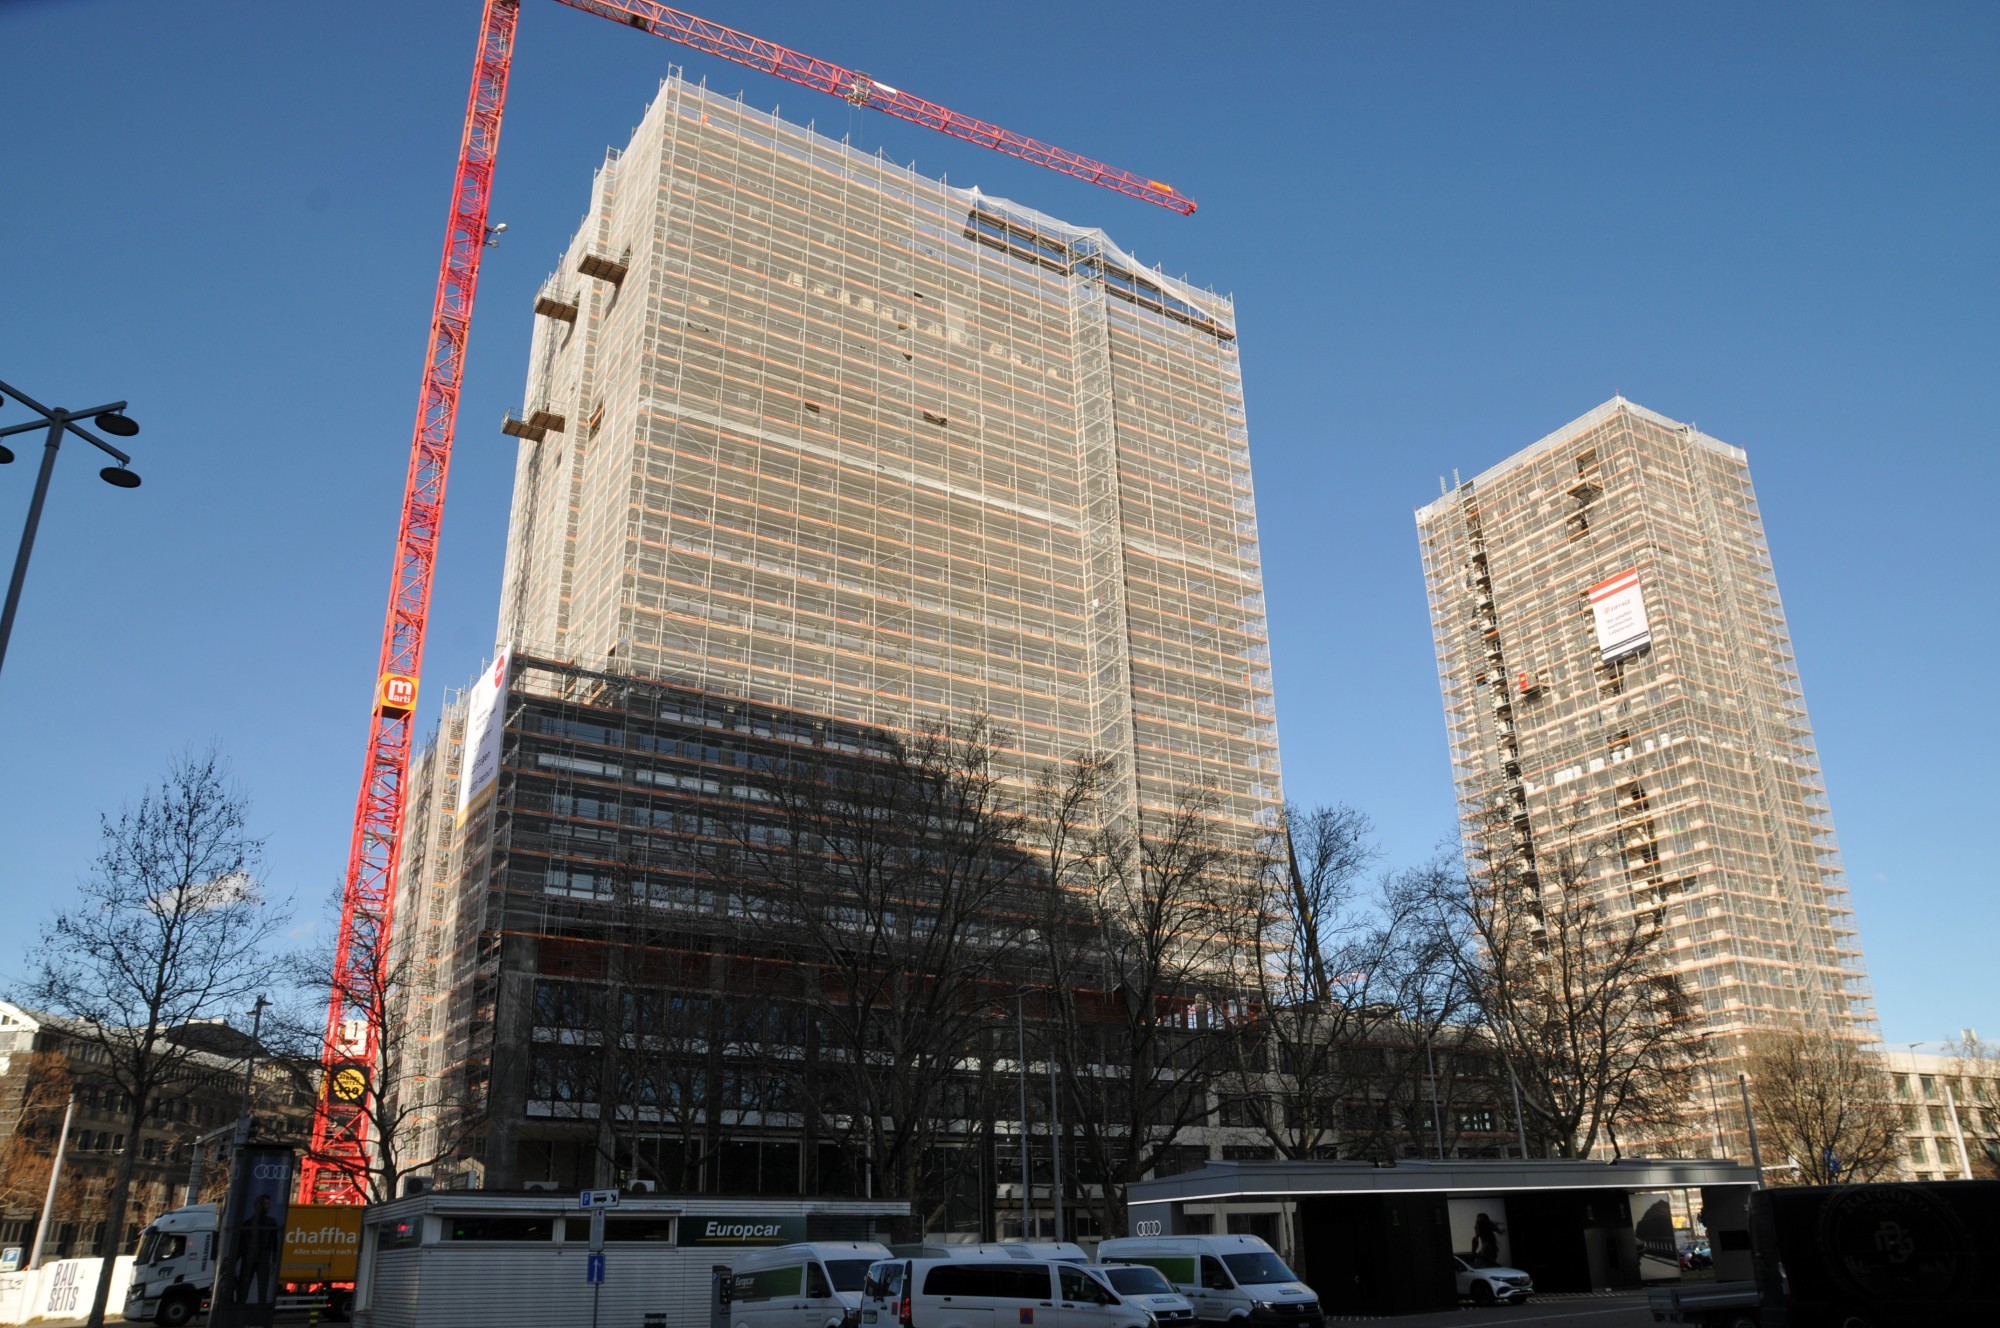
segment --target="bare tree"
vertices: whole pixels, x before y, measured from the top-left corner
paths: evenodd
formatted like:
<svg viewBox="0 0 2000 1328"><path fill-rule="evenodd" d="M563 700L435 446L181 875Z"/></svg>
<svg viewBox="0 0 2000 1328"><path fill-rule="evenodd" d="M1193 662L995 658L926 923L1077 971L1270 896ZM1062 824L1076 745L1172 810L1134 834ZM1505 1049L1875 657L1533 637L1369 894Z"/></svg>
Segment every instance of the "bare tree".
<svg viewBox="0 0 2000 1328"><path fill-rule="evenodd" d="M1963 1095L1956 1103L1973 1176L2000 1180L2000 1046L1980 1039L1968 1028L1951 1044L1953 1061L1952 1074L1959 1081Z"/></svg>
<svg viewBox="0 0 2000 1328"><path fill-rule="evenodd" d="M768 918L774 931L797 944L791 991L801 1022L796 1096L810 1137L839 1141L869 1176L873 1193L911 1196L917 1223L980 1171L968 1126L992 1059L980 1053L998 990L1019 980L1021 935L1034 916L1027 902L1040 881L1020 842L1020 817L1004 795L994 762L998 736L982 724L901 738L875 735L872 754L848 759L817 750L767 760L741 816L729 877L744 910Z"/></svg>
<svg viewBox="0 0 2000 1328"><path fill-rule="evenodd" d="M39 1209L45 1199L65 1111L76 1082L66 1055L57 1049L10 1056L0 1085L0 1134L6 1141L0 1149L0 1212ZM70 1179L58 1187L65 1192L76 1189L74 1168ZM58 1193L58 1211L62 1210L65 1193Z"/></svg>
<svg viewBox="0 0 2000 1328"><path fill-rule="evenodd" d="M1243 939L1248 950L1237 966L1250 978L1250 1007L1227 1043L1233 1055L1229 1074L1219 1081L1224 1120L1260 1128L1281 1157L1337 1156L1345 1111L1375 1075L1368 1050L1374 1029L1396 1013L1384 989L1390 932L1368 913L1360 892L1363 873L1379 853L1368 840L1373 828L1364 814L1347 807L1316 807L1307 812L1288 805L1260 904Z"/></svg>
<svg viewBox="0 0 2000 1328"><path fill-rule="evenodd" d="M336 995L343 1011L371 1020L376 1031L372 1063L366 1066L370 1088L359 1107L369 1146L358 1160L349 1150L328 1149L308 1154L343 1177L373 1203L397 1197L403 1176L426 1173L452 1156L482 1123L474 1105L442 1075L421 1073L417 1065L431 1009L442 998L433 969L412 953L408 942L376 927L354 931L346 977L336 970L331 953L296 956L291 964L299 1001L285 1004L265 1021L265 1040L275 1051L273 1065L291 1075L294 1086L305 1094L317 1091L325 1032L325 1012Z"/></svg>
<svg viewBox="0 0 2000 1328"><path fill-rule="evenodd" d="M1822 1185L1893 1177L1897 1174L1901 1124L1893 1098L1893 1082L1881 1058L1853 1040L1822 1032L1787 1030L1760 1034L1751 1043L1748 1065L1752 1101L1767 1156L1788 1157L1798 1168L1773 1172L1788 1183Z"/></svg>
<svg viewBox="0 0 2000 1328"><path fill-rule="evenodd" d="M125 1094L127 1139L138 1139L140 1128L196 1051L173 1033L194 1022L237 1010L268 978L287 910L267 903L257 875L263 845L246 831L246 798L230 784L220 758L213 753L177 757L160 785L115 817L102 817L99 855L75 902L44 927L35 955L39 971L31 987L40 1006L80 1021L78 1040L91 1047L103 1074ZM123 1242L136 1148L121 1155L111 1189L103 1263L89 1317L91 1328L103 1323L115 1256Z"/></svg>
<svg viewBox="0 0 2000 1328"><path fill-rule="evenodd" d="M1691 1078L1688 999L1666 961L1666 887L1630 887L1619 873L1602 869L1612 855L1607 845L1588 841L1571 829L1537 851L1531 863L1487 845L1503 844L1504 828L1490 826L1478 857L1483 869L1468 878L1440 865L1423 874L1419 888L1431 902L1440 936L1493 1045L1518 1079L1531 1137L1558 1156L1588 1157L1603 1143L1617 1155L1620 1128L1666 1138L1678 1130Z"/></svg>
<svg viewBox="0 0 2000 1328"><path fill-rule="evenodd" d="M1088 1201L1102 1230L1124 1229L1126 1185L1172 1165L1185 1132L1209 1121L1211 1089L1224 1069L1246 975L1240 971L1245 918L1259 907L1267 863L1260 853L1223 840L1211 796L1196 790L1165 811L1140 810L1128 825L1104 816L1090 852L1077 855L1075 876L1053 905L1044 931L1050 975L1051 1021L1079 1166L1101 1182ZM1087 797L1066 802L1087 823L1100 818ZM1088 786L1088 772L1079 767L1054 787ZM1064 837L1045 829L1042 839Z"/></svg>

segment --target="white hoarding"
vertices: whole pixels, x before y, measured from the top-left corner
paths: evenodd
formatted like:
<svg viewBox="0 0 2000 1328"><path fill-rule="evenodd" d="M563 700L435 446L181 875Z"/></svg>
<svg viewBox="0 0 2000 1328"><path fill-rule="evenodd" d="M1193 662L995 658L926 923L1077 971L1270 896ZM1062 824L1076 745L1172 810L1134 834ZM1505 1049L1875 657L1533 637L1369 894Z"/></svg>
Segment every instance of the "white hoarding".
<svg viewBox="0 0 2000 1328"><path fill-rule="evenodd" d="M468 694L467 721L457 809L459 816L492 787L498 775L504 726L504 707L501 702L506 690L507 656L503 653Z"/></svg>
<svg viewBox="0 0 2000 1328"><path fill-rule="evenodd" d="M1634 654L1650 645L1650 631L1638 573L1634 569L1623 572L1592 587L1588 593L1594 621L1596 639L1601 659L1608 662Z"/></svg>

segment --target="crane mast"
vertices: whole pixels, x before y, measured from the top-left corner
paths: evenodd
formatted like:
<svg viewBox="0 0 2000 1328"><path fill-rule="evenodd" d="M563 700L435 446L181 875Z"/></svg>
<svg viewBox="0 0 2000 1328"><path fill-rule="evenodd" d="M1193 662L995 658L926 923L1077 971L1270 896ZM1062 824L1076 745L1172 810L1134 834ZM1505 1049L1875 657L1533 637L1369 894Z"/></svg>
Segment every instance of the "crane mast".
<svg viewBox="0 0 2000 1328"><path fill-rule="evenodd" d="M347 865L322 1059L324 1073L299 1192L304 1201L366 1203L371 1154L371 1115L381 1044L386 963L407 778L433 577L469 331L481 259L486 246L490 193L520 0L486 0L436 291L407 475L369 734Z"/></svg>
<svg viewBox="0 0 2000 1328"><path fill-rule="evenodd" d="M392 917L410 759L434 569L480 261L491 235L486 221L521 0L485 0L432 315L365 755L344 883L322 1059L323 1079L299 1186L301 1202L366 1203L376 1146L373 1113L380 1085ZM958 113L839 65L809 56L649 0L556 0L569 6L902 119L1186 215L1197 205L1172 187Z"/></svg>

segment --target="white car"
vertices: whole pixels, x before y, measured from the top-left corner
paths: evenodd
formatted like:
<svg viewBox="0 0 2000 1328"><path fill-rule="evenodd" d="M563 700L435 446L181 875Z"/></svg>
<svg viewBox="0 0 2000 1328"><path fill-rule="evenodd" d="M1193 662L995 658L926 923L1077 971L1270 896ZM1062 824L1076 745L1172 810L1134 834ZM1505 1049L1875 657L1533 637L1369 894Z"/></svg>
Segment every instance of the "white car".
<svg viewBox="0 0 2000 1328"><path fill-rule="evenodd" d="M1520 1269L1504 1266L1478 1256L1454 1256L1457 1295L1462 1298L1469 1297L1477 1304L1517 1304L1525 1301L1534 1293L1530 1274Z"/></svg>

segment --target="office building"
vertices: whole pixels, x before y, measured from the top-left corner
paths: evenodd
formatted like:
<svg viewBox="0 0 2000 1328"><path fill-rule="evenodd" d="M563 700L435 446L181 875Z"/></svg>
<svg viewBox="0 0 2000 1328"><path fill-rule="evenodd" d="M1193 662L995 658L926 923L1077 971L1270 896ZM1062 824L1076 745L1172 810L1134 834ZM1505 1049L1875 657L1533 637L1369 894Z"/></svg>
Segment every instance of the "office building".
<svg viewBox="0 0 2000 1328"><path fill-rule="evenodd" d="M1141 266L1106 237L973 190L950 186L674 78L595 178L584 223L538 295L526 397L504 426L520 443L494 668L448 708L444 728L413 774L396 909L397 942L413 960L404 1082L415 1106L409 1157L451 1154L444 1183L589 1185L629 1174L734 1191L838 1190L855 1165L817 1145L806 1114L752 1087L754 1066L715 1061L700 1095L655 1091L634 1113L645 1139L600 1137L563 1012L577 988L616 986L607 957L633 930L605 901L644 886L651 951L645 985L702 994L670 998L661 1019L716 1019L688 1030L687 1057L725 1056L741 1021L770 1006L784 938L702 864L731 851L726 824L756 798L746 775L804 757L849 766L913 730L990 720L1003 736L997 764L1018 796L1038 772L1088 752L1109 763L1103 814L1139 826L1199 795L1223 840L1247 848L1274 826L1281 793L1238 352L1229 300ZM980 1144L989 1156L963 1188L974 1209L1014 1153ZM991 1212L940 1218L976 1232ZM454 1142L454 1117L481 1123Z"/></svg>
<svg viewBox="0 0 2000 1328"><path fill-rule="evenodd" d="M1745 1032L1794 1024L1873 1041L1875 1029L1863 962L1790 636L1744 451L1617 397L1425 505L1416 515L1463 831L1474 866L1499 856L1531 881L1538 856L1563 843L1603 849L1592 870L1633 901L1667 901L1667 954L1694 1000L1694 1032L1710 1035L1727 1085Z"/></svg>

